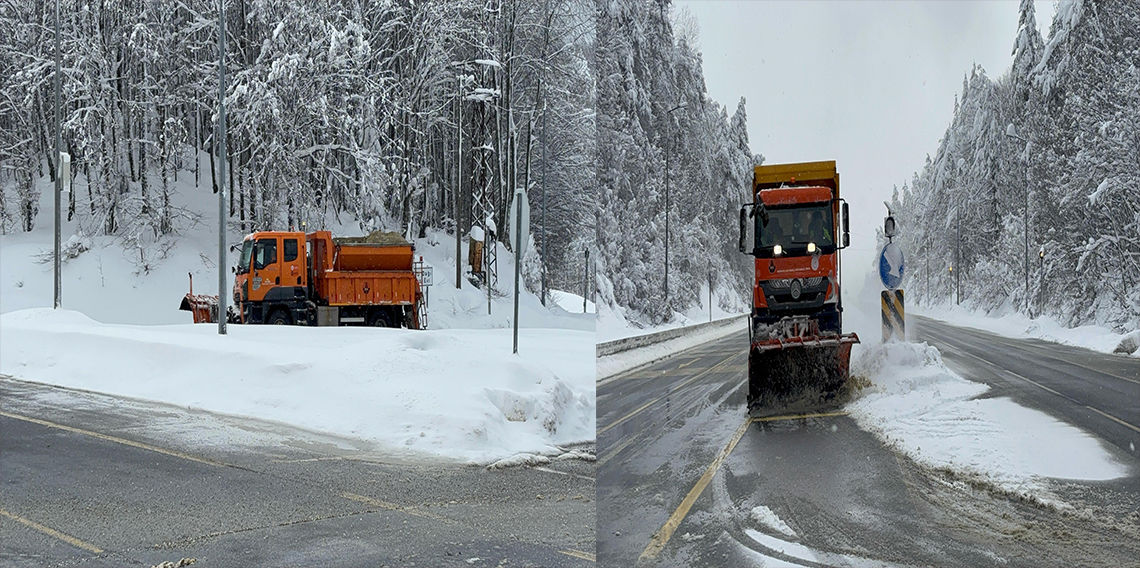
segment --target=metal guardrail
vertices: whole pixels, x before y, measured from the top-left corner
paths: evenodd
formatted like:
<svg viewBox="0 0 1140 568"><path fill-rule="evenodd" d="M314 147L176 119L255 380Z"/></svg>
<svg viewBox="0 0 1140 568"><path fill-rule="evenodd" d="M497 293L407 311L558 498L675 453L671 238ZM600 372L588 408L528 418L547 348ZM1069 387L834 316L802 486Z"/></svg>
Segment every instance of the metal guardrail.
<svg viewBox="0 0 1140 568"><path fill-rule="evenodd" d="M675 328L653 333L630 337L597 344L596 349L596 357L602 357L666 341L705 330L730 325L748 316L745 314L740 315L695 325Z"/></svg>

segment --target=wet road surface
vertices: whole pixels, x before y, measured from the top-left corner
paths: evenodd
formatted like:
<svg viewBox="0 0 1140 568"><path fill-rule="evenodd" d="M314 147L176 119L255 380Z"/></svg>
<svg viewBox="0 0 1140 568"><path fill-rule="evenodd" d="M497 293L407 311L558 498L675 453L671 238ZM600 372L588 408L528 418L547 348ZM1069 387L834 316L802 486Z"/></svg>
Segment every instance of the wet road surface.
<svg viewBox="0 0 1140 568"><path fill-rule="evenodd" d="M0 564L7 566L147 566L194 557L196 566L276 565L475 566L591 566L594 558L594 464L578 460L557 461L545 467L490 471L471 465L390 459L352 446L355 442L267 423L0 378Z"/></svg>
<svg viewBox="0 0 1140 568"><path fill-rule="evenodd" d="M924 566L1136 565L1140 554L1140 468L1135 456L1117 448L1114 456L1131 464L1132 476L1106 482L1054 482L1050 488L1073 506L1064 510L1005 494L991 486L957 478L952 472L930 471L893 452L873 435L860 429L839 407L818 409L812 416L794 415L755 419L745 416L746 333L741 333L691 349L599 384L598 559L605 566L654 565L677 566ZM1063 402L1051 401L1045 408L1060 407L1083 416L1098 414L1082 407L1098 404L1104 412L1125 412L1140 396L1110 404L1089 398L1085 404L1051 394ZM1109 420L1081 423L1089 432L1127 445L1128 427L1112 428ZM968 363L956 370L970 380L983 381L1001 372ZM1090 368L1084 354L1054 354L1058 373L1065 373L1068 357ZM1036 399L1028 396L1014 399L1032 408ZM1017 340L1007 340L1006 350L1021 348ZM952 369L957 356L943 353ZM773 529L772 517L785 524Z"/></svg>

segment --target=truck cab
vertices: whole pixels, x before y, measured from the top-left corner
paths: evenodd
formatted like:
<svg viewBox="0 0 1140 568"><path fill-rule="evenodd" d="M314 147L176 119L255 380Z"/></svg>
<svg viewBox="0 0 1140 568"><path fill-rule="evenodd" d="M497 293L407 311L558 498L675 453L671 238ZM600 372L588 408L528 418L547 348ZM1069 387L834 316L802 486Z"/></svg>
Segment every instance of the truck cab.
<svg viewBox="0 0 1140 568"><path fill-rule="evenodd" d="M307 304L309 296L309 276L307 262L305 233L299 232L262 231L247 235L243 242L240 259L235 269L235 280L233 293L234 305L238 310L238 318L242 323L311 324L310 310Z"/></svg>
<svg viewBox="0 0 1140 568"><path fill-rule="evenodd" d="M849 243L847 206L839 196L839 177L833 161L755 167L752 202L741 209L741 252L749 252L755 259L752 318L754 327L761 325L770 326L789 316L806 316L818 322L820 332L842 333L839 251ZM747 223L754 225L750 252L746 246ZM841 218L843 228L841 240L838 230Z"/></svg>

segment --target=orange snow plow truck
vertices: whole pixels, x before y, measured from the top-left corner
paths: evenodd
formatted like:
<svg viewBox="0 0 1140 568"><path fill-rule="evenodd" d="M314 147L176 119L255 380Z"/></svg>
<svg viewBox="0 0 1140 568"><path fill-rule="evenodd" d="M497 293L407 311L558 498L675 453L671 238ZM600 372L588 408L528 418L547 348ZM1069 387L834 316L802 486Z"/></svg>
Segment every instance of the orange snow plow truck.
<svg viewBox="0 0 1140 568"><path fill-rule="evenodd" d="M842 299L840 291L840 250L850 245L848 207L839 194L839 175L834 161L755 166L751 201L740 209L740 251L754 256L753 304L750 316L749 376L748 405L751 413L766 413L776 407L803 402L810 404L833 398L846 388L852 344L860 342L855 333L842 334ZM746 246L748 224L754 227L751 247ZM843 227L840 241L836 228Z"/></svg>
<svg viewBox="0 0 1140 568"><path fill-rule="evenodd" d="M376 232L364 237L333 238L329 231L304 232L254 232L244 238L240 259L234 270L233 302L227 313L228 321L234 323L325 326L360 325L421 329L426 326L425 299L431 276L430 267L425 267L421 258L415 261L413 245L394 233ZM180 309L193 312L195 324L217 322L217 296L194 295L192 290L183 298Z"/></svg>

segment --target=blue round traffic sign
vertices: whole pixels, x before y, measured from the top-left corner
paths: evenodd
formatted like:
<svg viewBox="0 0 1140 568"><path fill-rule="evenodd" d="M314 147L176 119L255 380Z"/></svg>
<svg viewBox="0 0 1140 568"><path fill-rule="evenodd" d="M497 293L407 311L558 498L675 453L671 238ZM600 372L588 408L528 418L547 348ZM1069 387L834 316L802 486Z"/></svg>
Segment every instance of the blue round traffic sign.
<svg viewBox="0 0 1140 568"><path fill-rule="evenodd" d="M902 249L896 244L892 242L886 245L881 251L879 257L879 276L885 287L891 290L897 289L902 281L904 270L904 260Z"/></svg>

